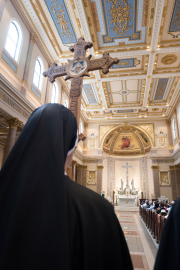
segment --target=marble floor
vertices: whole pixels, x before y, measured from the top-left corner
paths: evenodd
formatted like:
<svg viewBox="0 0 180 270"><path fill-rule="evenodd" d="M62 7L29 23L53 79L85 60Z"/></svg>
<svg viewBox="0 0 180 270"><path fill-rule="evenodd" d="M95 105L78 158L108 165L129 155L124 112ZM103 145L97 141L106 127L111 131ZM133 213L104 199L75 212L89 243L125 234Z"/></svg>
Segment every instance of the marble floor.
<svg viewBox="0 0 180 270"><path fill-rule="evenodd" d="M139 216L139 212L127 212L117 211L116 209L116 214L118 218L122 228L128 245L132 260L134 268L134 270L153 270L156 255L157 251L157 248L154 243L147 231Z"/></svg>

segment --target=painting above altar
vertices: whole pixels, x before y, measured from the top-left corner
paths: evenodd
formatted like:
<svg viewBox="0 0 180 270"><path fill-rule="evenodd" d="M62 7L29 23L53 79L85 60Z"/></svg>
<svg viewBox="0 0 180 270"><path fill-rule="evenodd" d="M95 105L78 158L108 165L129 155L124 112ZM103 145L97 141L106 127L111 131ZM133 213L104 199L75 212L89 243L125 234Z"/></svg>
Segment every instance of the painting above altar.
<svg viewBox="0 0 180 270"><path fill-rule="evenodd" d="M141 155L146 153L150 151L151 149L151 139L148 134L141 129L134 126L132 126L125 124L126 125L115 128L109 133L106 136L104 140L103 147L103 152L109 154L116 156L125 155Z"/></svg>

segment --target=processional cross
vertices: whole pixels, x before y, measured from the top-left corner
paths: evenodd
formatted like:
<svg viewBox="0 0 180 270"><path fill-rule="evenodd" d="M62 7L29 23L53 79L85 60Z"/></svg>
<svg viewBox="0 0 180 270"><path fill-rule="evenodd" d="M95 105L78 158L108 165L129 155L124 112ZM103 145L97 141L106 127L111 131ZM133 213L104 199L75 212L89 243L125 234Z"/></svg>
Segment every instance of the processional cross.
<svg viewBox="0 0 180 270"><path fill-rule="evenodd" d="M124 168L126 168L126 187L130 188L129 187L129 184L128 171L129 168L132 168L132 166L128 166L128 162L126 162L126 166L121 166Z"/></svg>
<svg viewBox="0 0 180 270"><path fill-rule="evenodd" d="M79 129L80 112L81 102L82 89L83 77L86 76L90 77L89 71L92 71L102 69L103 74L107 74L109 72L109 68L114 64L116 64L120 61L116 58L110 57L108 52L104 52L102 58L95 59L91 60L92 55L85 57L87 49L92 47L94 45L90 42L85 42L84 38L80 37L77 42L77 43L69 47L69 51L74 52L74 60L68 60L68 65L59 66L54 62L51 66L47 71L43 72L43 77L48 77L50 82L54 83L56 77L66 76L65 80L71 79L70 96L69 104L69 108L73 113L76 117L78 129ZM85 138L83 134L80 134L80 139L84 140Z"/></svg>

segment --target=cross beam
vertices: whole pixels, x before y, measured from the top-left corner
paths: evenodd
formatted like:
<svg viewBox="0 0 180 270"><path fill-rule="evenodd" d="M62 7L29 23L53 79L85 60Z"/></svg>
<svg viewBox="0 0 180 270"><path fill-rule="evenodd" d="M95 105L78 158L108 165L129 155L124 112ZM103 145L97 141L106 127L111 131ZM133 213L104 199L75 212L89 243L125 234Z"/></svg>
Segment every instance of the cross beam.
<svg viewBox="0 0 180 270"><path fill-rule="evenodd" d="M94 45L90 42L85 42L84 38L80 37L77 42L77 43L70 47L69 48L71 52L74 52L74 60L69 60L67 65L59 66L54 62L49 69L43 73L43 77L48 77L50 82L53 83L57 77L66 76L65 80L71 79L70 96L69 104L69 108L73 113L76 117L78 129L79 129L80 112L82 91L83 77L86 76L90 77L89 71L92 71L102 69L103 74L107 74L109 72L109 68L114 64L118 64L119 60L116 58L111 58L108 52L104 52L102 58L95 59L91 60L92 55L86 57L86 50Z"/></svg>

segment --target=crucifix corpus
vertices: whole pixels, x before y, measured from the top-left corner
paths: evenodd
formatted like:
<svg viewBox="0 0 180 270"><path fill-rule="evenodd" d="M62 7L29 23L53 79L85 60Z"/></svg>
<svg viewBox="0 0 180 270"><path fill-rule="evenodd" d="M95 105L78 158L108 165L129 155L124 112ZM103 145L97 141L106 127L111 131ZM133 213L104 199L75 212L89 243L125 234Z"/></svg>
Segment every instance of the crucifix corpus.
<svg viewBox="0 0 180 270"><path fill-rule="evenodd" d="M86 57L86 50L94 45L90 42L85 42L84 38L80 37L77 42L77 43L69 47L69 51L74 52L74 60L68 60L68 65L59 66L54 62L51 66L47 71L43 72L43 77L48 77L50 82L53 83L57 77L66 76L65 80L71 79L70 95L69 102L69 108L73 113L76 117L78 130L79 128L81 100L82 91L83 77L86 76L90 77L89 71L92 71L102 69L103 74L107 74L109 72L109 68L113 66L113 64L116 64L120 61L116 58L110 57L108 52L104 52L102 58L95 59L91 60L92 55ZM79 140L85 140L86 137L82 134L79 135Z"/></svg>
<svg viewBox="0 0 180 270"><path fill-rule="evenodd" d="M126 166L121 166L124 168L126 168L126 188L131 188L129 187L129 183L128 170L130 168L132 168L132 166L128 166L128 162L126 162Z"/></svg>

